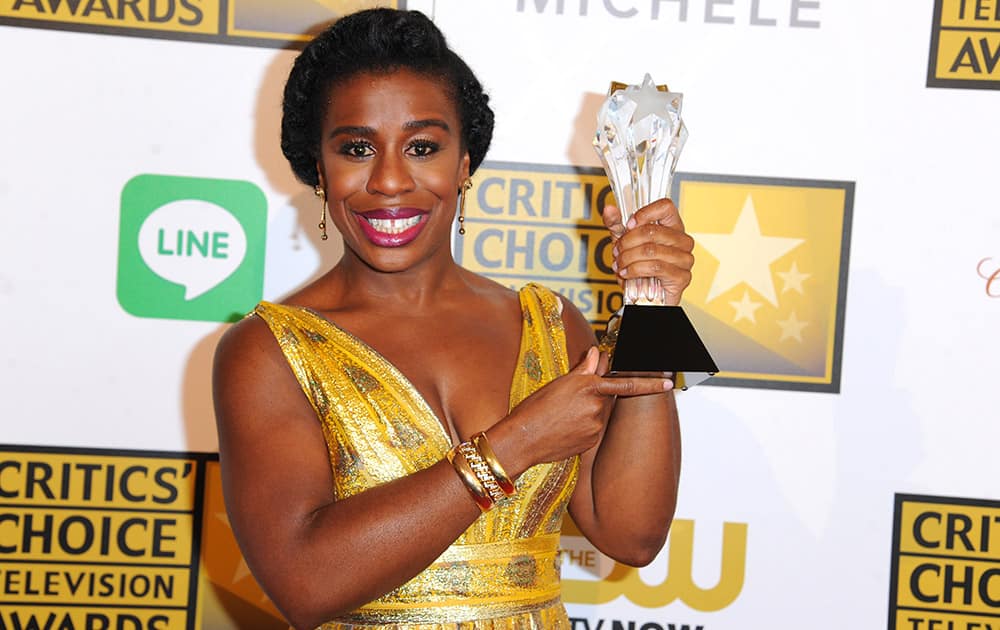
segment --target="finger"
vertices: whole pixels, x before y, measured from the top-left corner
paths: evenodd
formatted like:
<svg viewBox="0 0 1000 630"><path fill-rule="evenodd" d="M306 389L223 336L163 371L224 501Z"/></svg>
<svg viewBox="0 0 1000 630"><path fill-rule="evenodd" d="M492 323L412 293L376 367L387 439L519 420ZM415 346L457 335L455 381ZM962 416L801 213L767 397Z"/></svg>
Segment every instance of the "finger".
<svg viewBox="0 0 1000 630"><path fill-rule="evenodd" d="M693 251L695 242L691 236L680 230L661 224L649 223L628 230L616 243L615 249L620 252L630 248L639 247L647 243L653 243L671 246L689 252Z"/></svg>
<svg viewBox="0 0 1000 630"><path fill-rule="evenodd" d="M596 371L599 359L599 352L596 346L592 346L588 348L586 355L574 369L573 372L583 375L592 375L596 373Z"/></svg>
<svg viewBox="0 0 1000 630"><path fill-rule="evenodd" d="M622 218L620 210L616 206L608 205L602 211L602 218L606 227L607 227L615 239L620 238L625 232L625 227L622 222Z"/></svg>
<svg viewBox="0 0 1000 630"><path fill-rule="evenodd" d="M641 292L645 290L645 296L657 303L668 306L679 306L684 292L691 282L691 275L689 271L678 270L670 274L665 273L655 276L647 274L639 277L650 278L655 278L659 281L658 290L656 285L651 284L643 289L637 289ZM641 269L638 273L642 273Z"/></svg>
<svg viewBox="0 0 1000 630"><path fill-rule="evenodd" d="M671 379L638 377L621 378L613 377L605 377L600 379L596 385L597 392L604 395L624 397L662 393L673 388Z"/></svg>
<svg viewBox="0 0 1000 630"><path fill-rule="evenodd" d="M691 271L674 265L666 264L661 261L655 260L651 261L641 261L619 270L619 277L623 279L642 278L656 278L663 284L665 289L679 294L689 285L692 277Z"/></svg>
<svg viewBox="0 0 1000 630"><path fill-rule="evenodd" d="M599 359L595 374L599 376L604 376L607 372L609 368L610 360L608 353L604 352L600 352Z"/></svg>
<svg viewBox="0 0 1000 630"><path fill-rule="evenodd" d="M631 229L633 220L635 225L643 225L653 223L657 223L683 231L684 227L678 210L672 200L668 199L661 199L639 209L631 219L628 226Z"/></svg>
<svg viewBox="0 0 1000 630"><path fill-rule="evenodd" d="M675 246L661 244L654 242L647 242L635 247L624 249L619 252L616 261L619 271L623 271L640 264L651 265L655 268L659 264L666 270L673 266L683 270L689 270L694 266L695 258L691 253ZM651 274L634 273L630 270L622 277L645 277ZM653 276L660 275L654 271Z"/></svg>

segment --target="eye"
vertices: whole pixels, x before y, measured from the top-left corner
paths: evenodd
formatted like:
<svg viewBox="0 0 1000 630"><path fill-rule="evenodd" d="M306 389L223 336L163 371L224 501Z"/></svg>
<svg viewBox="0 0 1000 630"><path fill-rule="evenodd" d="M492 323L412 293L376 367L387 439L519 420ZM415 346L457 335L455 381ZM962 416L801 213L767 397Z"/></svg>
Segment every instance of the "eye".
<svg viewBox="0 0 1000 630"><path fill-rule="evenodd" d="M440 145L436 142L428 140L419 139L413 141L408 148L408 153L416 157L427 157L435 153L440 149Z"/></svg>
<svg viewBox="0 0 1000 630"><path fill-rule="evenodd" d="M339 153L350 158L364 158L374 155L374 149L370 142L363 140L352 140L340 145Z"/></svg>

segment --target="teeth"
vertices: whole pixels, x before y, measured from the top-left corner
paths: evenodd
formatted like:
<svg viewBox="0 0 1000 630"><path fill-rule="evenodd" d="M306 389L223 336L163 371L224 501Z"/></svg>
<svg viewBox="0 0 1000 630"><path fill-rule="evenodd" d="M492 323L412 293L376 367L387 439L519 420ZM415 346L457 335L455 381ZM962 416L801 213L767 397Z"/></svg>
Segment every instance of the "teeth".
<svg viewBox="0 0 1000 630"><path fill-rule="evenodd" d="M379 219L364 217L376 231L387 234L396 235L419 224L422 219L422 215L417 215L412 217L403 219Z"/></svg>

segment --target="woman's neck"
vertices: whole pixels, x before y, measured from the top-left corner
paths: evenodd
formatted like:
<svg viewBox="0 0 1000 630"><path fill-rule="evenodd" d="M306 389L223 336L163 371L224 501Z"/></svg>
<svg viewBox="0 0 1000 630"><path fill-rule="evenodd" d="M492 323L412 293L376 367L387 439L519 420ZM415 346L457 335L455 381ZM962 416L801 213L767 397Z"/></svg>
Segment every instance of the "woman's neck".
<svg viewBox="0 0 1000 630"><path fill-rule="evenodd" d="M427 310L439 305L446 294L469 289L468 273L456 263L450 254L430 258L411 268L396 272L380 271L369 266L350 250L346 250L343 257L329 275L335 277L341 296L340 303L349 308L377 307L382 309L398 306L417 311Z"/></svg>

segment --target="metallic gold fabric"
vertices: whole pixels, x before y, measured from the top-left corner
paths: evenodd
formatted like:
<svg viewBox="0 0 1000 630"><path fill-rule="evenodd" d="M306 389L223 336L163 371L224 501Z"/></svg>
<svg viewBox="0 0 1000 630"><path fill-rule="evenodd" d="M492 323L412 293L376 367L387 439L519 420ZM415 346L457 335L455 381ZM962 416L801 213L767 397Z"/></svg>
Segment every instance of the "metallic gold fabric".
<svg viewBox="0 0 1000 630"><path fill-rule="evenodd" d="M369 629L400 630L568 630L570 626L559 597L558 543L561 521L577 478L578 458L534 466L516 480L517 494L504 500L472 524L446 552L416 578L345 617L323 624L323 630ZM309 309L263 303L254 312L268 323L322 424L333 470L335 499L344 498L427 467L444 458L451 445L447 431L419 393L397 369L371 347ZM568 359L558 297L538 285L528 285L519 292L523 318L521 346L510 392L511 408L547 382L568 371Z"/></svg>

